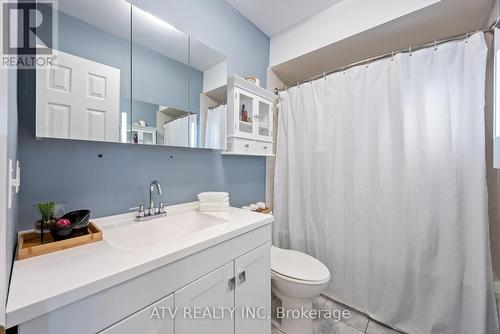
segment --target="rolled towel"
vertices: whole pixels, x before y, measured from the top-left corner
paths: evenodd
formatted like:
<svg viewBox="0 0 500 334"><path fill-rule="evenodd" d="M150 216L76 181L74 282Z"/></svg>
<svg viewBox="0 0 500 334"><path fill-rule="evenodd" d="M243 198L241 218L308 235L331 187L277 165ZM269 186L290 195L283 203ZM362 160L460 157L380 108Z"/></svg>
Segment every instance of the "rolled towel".
<svg viewBox="0 0 500 334"><path fill-rule="evenodd" d="M256 204L259 210L260 209L264 209L266 208L266 204L263 202L260 202L256 203Z"/></svg>
<svg viewBox="0 0 500 334"><path fill-rule="evenodd" d="M251 204L250 206L249 204L250 210L254 211L258 209L258 206L255 204Z"/></svg>

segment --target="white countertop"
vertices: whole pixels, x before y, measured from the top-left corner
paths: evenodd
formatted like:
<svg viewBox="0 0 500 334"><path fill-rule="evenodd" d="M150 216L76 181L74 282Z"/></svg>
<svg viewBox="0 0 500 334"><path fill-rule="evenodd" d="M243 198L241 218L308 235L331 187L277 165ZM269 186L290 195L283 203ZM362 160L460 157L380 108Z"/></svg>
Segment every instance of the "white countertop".
<svg viewBox="0 0 500 334"><path fill-rule="evenodd" d="M206 213L228 221L163 243L135 249L128 249L112 246L106 239L106 227L112 221L118 221L132 218L134 213L96 219L92 219L103 231L103 240L82 246L14 262L6 310L7 328L14 326L101 291L212 246L273 222L273 216L230 207L228 213ZM197 203L189 203L167 207L170 214L196 209Z"/></svg>

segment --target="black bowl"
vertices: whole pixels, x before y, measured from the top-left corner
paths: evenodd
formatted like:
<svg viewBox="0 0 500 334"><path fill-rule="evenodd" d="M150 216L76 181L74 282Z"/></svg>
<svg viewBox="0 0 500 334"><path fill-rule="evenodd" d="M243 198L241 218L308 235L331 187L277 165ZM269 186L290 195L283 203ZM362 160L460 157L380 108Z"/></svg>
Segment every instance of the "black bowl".
<svg viewBox="0 0 500 334"><path fill-rule="evenodd" d="M73 211L66 214L62 217L59 219L67 219L71 222L71 226L74 232L86 232L88 226L90 222L90 210L76 210L78 211Z"/></svg>
<svg viewBox="0 0 500 334"><path fill-rule="evenodd" d="M90 222L90 210L79 210L70 212L61 217L60 219L68 219L71 223L69 226L60 228L55 225L50 228L51 233L55 241L56 240L61 240L69 238L72 234L76 235L81 234L85 234L88 232L87 229Z"/></svg>
<svg viewBox="0 0 500 334"><path fill-rule="evenodd" d="M59 228L54 225L50 227L50 231L54 240L61 240L69 238L73 231L73 229L72 225L70 225L66 227Z"/></svg>

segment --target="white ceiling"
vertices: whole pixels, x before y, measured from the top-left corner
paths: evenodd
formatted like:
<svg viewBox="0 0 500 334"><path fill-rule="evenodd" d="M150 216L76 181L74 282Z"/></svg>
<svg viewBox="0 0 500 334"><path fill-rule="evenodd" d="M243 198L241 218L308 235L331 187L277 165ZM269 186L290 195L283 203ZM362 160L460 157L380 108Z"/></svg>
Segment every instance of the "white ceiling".
<svg viewBox="0 0 500 334"><path fill-rule="evenodd" d="M335 4L342 0L250 0L226 0L236 9L267 35L270 37L291 27Z"/></svg>
<svg viewBox="0 0 500 334"><path fill-rule="evenodd" d="M447 38L447 37L473 31L489 25L492 21L488 19L494 0L441 0L440 2L425 8L337 42L282 63L272 68L276 75L287 84L291 84L355 62L399 50L406 49L410 45L417 45Z"/></svg>

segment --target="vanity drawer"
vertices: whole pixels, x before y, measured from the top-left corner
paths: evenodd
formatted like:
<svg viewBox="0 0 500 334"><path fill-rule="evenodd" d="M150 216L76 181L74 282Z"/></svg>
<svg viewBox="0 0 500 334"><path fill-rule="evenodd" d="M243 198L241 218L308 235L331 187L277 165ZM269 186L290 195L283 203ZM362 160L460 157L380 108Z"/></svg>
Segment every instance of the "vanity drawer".
<svg viewBox="0 0 500 334"><path fill-rule="evenodd" d="M255 142L255 152L256 154L265 155L272 155L273 153L273 145L272 143L264 142Z"/></svg>
<svg viewBox="0 0 500 334"><path fill-rule="evenodd" d="M237 154L260 155L273 155L273 150L272 143L257 141L238 138L228 138L228 142L227 149L231 152Z"/></svg>

